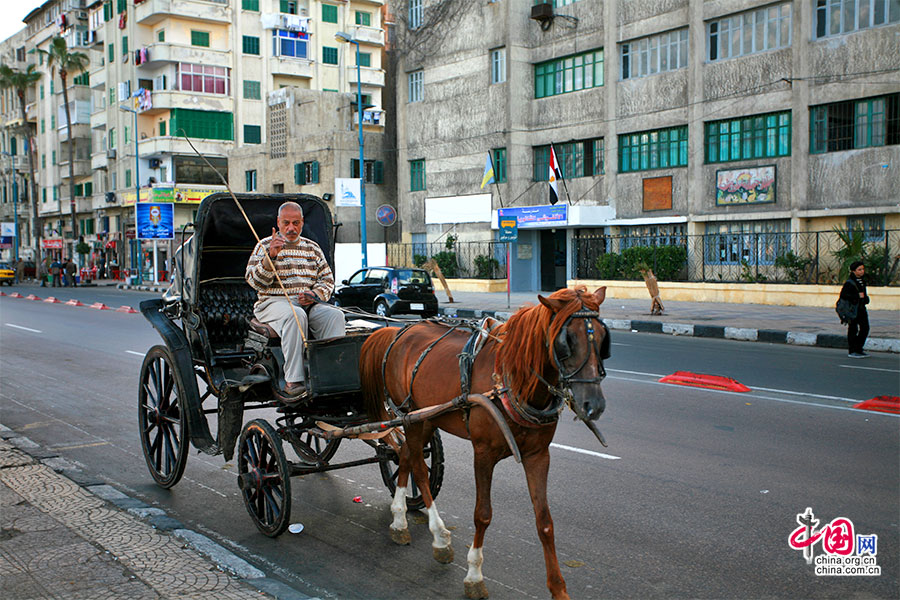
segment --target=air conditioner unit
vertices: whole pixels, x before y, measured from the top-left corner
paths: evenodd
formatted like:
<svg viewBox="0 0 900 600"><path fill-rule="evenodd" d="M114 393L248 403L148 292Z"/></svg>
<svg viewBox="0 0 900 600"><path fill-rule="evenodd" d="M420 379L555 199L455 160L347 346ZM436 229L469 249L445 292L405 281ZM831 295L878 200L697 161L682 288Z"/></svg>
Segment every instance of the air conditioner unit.
<svg viewBox="0 0 900 600"><path fill-rule="evenodd" d="M530 18L539 22L543 26L545 22L552 21L554 16L553 11L553 5L550 3L544 2L542 3L533 5L531 9L531 14Z"/></svg>
<svg viewBox="0 0 900 600"><path fill-rule="evenodd" d="M106 192L105 195L105 201L108 203L115 203L116 201L116 196L114 192Z"/></svg>
<svg viewBox="0 0 900 600"><path fill-rule="evenodd" d="M88 18L88 13L85 11L78 11L77 14L77 18L85 20L89 19Z"/></svg>
<svg viewBox="0 0 900 600"><path fill-rule="evenodd" d="M112 160L116 159L116 154L117 154L115 149L108 149L107 152L107 158Z"/></svg>
<svg viewBox="0 0 900 600"><path fill-rule="evenodd" d="M156 158L153 158L149 159L149 167L152 169L159 169L162 163L161 159Z"/></svg>

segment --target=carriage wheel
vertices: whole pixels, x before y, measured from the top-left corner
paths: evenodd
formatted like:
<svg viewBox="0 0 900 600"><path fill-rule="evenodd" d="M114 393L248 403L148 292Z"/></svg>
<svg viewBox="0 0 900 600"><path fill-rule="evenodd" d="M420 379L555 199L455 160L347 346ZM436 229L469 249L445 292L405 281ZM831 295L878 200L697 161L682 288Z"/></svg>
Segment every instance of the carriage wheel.
<svg viewBox="0 0 900 600"><path fill-rule="evenodd" d="M430 439L424 447L423 453L429 476L429 484L433 500L437 497L442 485L444 470L444 456L442 443L439 431L435 429ZM392 497L395 493L399 468L399 459L395 453L391 460L379 463L382 478ZM425 503L411 473L407 490L407 507L411 510L419 510L425 507ZM396 432L401 439L401 443L406 443L402 433Z"/></svg>
<svg viewBox="0 0 900 600"><path fill-rule="evenodd" d="M184 406L184 391L181 378L176 375L172 355L165 346L157 345L150 349L143 362L140 375L138 419L143 453L149 470L156 483L164 488L172 488L183 475L188 455L188 430Z"/></svg>
<svg viewBox="0 0 900 600"><path fill-rule="evenodd" d="M306 432L300 435L300 441L305 447L298 447L294 440L289 437L288 438L298 457L302 463L315 465L327 463L334 455L338 449L342 440L339 438L332 439L327 441L310 433ZM310 454L314 454L318 460L310 460Z"/></svg>
<svg viewBox="0 0 900 600"><path fill-rule="evenodd" d="M239 471L238 483L247 509L258 529L268 537L275 537L283 533L289 523L291 503L291 493L289 475L289 466L283 450L281 440L271 425L263 419L256 419L246 424L241 434L239 445L238 467Z"/></svg>

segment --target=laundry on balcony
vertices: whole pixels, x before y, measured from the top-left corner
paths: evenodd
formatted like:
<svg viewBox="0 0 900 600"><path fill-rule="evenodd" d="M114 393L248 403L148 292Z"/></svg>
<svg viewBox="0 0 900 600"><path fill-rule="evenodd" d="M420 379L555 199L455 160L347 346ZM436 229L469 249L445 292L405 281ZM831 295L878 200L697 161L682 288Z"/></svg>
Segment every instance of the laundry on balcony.
<svg viewBox="0 0 900 600"><path fill-rule="evenodd" d="M139 88L134 94L134 96L137 100L137 107L139 111L145 111L152 108L152 95L151 91L144 88Z"/></svg>
<svg viewBox="0 0 900 600"><path fill-rule="evenodd" d="M148 62L150 59L150 53L148 48L141 48L134 51L134 63L136 66Z"/></svg>
<svg viewBox="0 0 900 600"><path fill-rule="evenodd" d="M290 31L308 33L309 25L309 18L297 15L287 14L261 14L260 21L264 29L281 29Z"/></svg>

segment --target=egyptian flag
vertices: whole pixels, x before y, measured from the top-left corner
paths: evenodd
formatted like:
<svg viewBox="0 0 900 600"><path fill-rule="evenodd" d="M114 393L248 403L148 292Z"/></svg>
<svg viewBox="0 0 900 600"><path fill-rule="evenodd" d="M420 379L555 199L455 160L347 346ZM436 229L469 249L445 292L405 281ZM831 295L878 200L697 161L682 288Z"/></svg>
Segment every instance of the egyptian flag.
<svg viewBox="0 0 900 600"><path fill-rule="evenodd" d="M549 187L550 195L549 200L551 205L555 205L559 201L558 186L557 182L561 177L561 175L553 146L551 143L551 148L549 168Z"/></svg>

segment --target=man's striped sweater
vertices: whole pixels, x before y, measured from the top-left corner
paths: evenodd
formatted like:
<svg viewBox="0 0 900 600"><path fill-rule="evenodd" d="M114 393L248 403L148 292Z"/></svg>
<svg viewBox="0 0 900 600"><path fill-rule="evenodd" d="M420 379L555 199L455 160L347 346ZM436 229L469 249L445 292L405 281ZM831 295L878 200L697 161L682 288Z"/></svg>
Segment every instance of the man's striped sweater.
<svg viewBox="0 0 900 600"><path fill-rule="evenodd" d="M296 243L286 243L273 262L280 278L292 300L296 299L300 292L313 291L321 301L327 301L332 295L334 288L334 280L332 272L318 244L308 238L300 237ZM245 277L250 286L257 291L258 299L256 305L271 297L283 297L283 293L266 257L272 238L269 236L261 240L255 248L248 263Z"/></svg>

